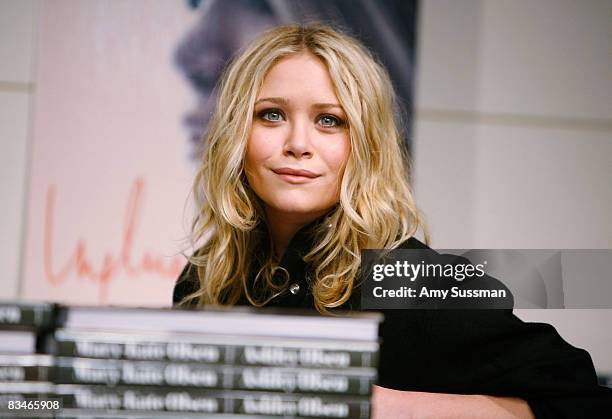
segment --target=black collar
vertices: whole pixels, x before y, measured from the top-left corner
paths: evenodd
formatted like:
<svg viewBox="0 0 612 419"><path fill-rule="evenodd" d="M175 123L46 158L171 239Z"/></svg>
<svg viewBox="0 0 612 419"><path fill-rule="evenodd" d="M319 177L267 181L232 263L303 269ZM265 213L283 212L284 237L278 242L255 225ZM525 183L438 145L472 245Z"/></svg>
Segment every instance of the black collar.
<svg viewBox="0 0 612 419"><path fill-rule="evenodd" d="M287 286L281 294L273 298L267 305L277 307L287 307L310 308L314 307L311 289L311 282L313 267L305 262L304 258L314 246L316 238L316 233L324 223L328 223L328 212L299 229L291 239L279 263L280 270L274 276L275 282L282 283L288 274ZM259 241L259 249L256 249L257 256L251 265L249 282L253 283L256 274L267 256L266 250L271 248L269 235L266 224L258 225ZM247 303L244 298L240 303Z"/></svg>

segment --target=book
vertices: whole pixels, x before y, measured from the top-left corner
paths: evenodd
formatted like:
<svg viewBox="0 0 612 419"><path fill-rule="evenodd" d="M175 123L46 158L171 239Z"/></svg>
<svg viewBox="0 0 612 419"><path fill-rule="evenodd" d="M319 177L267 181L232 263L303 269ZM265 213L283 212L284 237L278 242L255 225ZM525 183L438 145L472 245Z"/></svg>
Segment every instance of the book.
<svg viewBox="0 0 612 419"><path fill-rule="evenodd" d="M84 411L143 411L159 413L163 412L198 413L202 415L235 414L253 418L261 416L266 417L350 418L361 419L369 418L370 410L370 400L364 397L311 395L237 391L216 391L192 388L188 389L181 389L158 387L147 387L137 388L122 386L113 387L89 385L57 385L56 389L57 395L63 399L65 410L80 409Z"/></svg>
<svg viewBox="0 0 612 419"><path fill-rule="evenodd" d="M261 367L247 367L227 365L216 365L197 363L181 363L149 361L106 360L94 359L57 357L54 378L57 384L102 384L110 386L125 385L146 385L255 390L277 391L291 393L316 393L369 395L376 378L376 370L372 368L328 369Z"/></svg>
<svg viewBox="0 0 612 419"><path fill-rule="evenodd" d="M0 355L0 382L4 382L43 381L51 381L53 370L53 357L48 355L38 354L32 354L28 355Z"/></svg>
<svg viewBox="0 0 612 419"><path fill-rule="evenodd" d="M54 317L54 305L49 303L33 303L5 301L0 301L0 329L14 328L21 329L46 329L52 326Z"/></svg>
<svg viewBox="0 0 612 419"><path fill-rule="evenodd" d="M0 394L4 397L8 395L21 395L22 397L37 396L48 396L54 393L55 389L53 383L49 382L10 382L0 381Z"/></svg>
<svg viewBox="0 0 612 419"><path fill-rule="evenodd" d="M64 307L59 310L58 321L61 327L69 329L133 331L141 333L160 330L189 333L200 333L222 335L265 336L278 339L292 338L367 341L376 341L378 337L378 327L383 315L375 313L353 313L349 316L322 316L317 313L270 309L254 309L242 307L206 309L157 309L114 307Z"/></svg>
<svg viewBox="0 0 612 419"><path fill-rule="evenodd" d="M0 418L22 417L39 418L50 418L54 417L54 411L46 409L35 410L33 409L27 409L27 403L34 401L41 401L48 402L55 397L53 384L49 382L4 382L0 381Z"/></svg>
<svg viewBox="0 0 612 419"><path fill-rule="evenodd" d="M376 367L379 347L377 342L351 341L337 341L325 339L274 339L266 337L248 336L207 335L170 333L127 333L103 331L89 331L65 329L58 329L48 346L50 353L60 356L73 357L182 362L197 362L215 364L226 364L314 368Z"/></svg>
<svg viewBox="0 0 612 419"><path fill-rule="evenodd" d="M0 330L0 354L32 354L36 352L37 334L32 330Z"/></svg>
<svg viewBox="0 0 612 419"><path fill-rule="evenodd" d="M63 409L52 417L59 419L202 419L203 415L199 413L173 412L162 412L140 411L129 410L123 411L97 411L85 409L77 409L70 408ZM206 414L205 419L268 419L270 416L262 416L227 414L222 413L220 414Z"/></svg>

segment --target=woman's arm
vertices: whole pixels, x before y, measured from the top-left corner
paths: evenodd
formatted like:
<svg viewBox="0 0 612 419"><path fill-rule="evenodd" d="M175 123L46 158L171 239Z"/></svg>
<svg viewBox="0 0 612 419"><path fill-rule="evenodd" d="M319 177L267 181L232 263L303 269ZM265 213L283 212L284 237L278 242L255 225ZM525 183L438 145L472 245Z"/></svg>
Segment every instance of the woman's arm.
<svg viewBox="0 0 612 419"><path fill-rule="evenodd" d="M372 419L385 419L389 418L406 419L425 419L429 418L442 419L488 419L492 418L507 419L533 419L534 415L526 401L519 398L499 397L480 395L465 395L434 393L403 391L394 390L378 386L373 386L372 403Z"/></svg>
<svg viewBox="0 0 612 419"><path fill-rule="evenodd" d="M597 385L596 374L590 357L586 351L573 347L563 340L551 325L536 323L525 323L513 316L510 310L414 310L404 313L399 310L385 310L385 320L381 327L381 348L378 384L387 389L438 395L451 394L491 394L510 395L527 400L534 416L539 419L586 417L591 418L608 417L612 409L612 390ZM384 408L389 406L384 400L379 407Z"/></svg>

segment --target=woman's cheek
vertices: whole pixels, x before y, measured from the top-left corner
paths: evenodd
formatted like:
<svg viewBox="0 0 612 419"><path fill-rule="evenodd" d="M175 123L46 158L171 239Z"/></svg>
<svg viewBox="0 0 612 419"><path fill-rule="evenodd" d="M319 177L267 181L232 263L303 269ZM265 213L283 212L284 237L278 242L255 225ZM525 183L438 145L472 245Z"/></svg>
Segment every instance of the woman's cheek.
<svg viewBox="0 0 612 419"><path fill-rule="evenodd" d="M247 157L259 163L260 163L282 152L282 144L279 139L279 133L274 130L264 127L257 127L252 130L251 136L248 141L247 152Z"/></svg>
<svg viewBox="0 0 612 419"><path fill-rule="evenodd" d="M348 138L342 137L333 139L333 145L326 144L326 146L320 149L320 154L323 158L331 172L340 176L341 176L348 161L350 153L350 146Z"/></svg>

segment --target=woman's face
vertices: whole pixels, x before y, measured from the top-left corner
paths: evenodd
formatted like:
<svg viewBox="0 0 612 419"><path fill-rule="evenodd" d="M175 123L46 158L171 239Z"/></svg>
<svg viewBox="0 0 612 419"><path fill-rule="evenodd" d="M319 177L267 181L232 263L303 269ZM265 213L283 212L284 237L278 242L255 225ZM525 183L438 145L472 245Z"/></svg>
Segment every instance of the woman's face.
<svg viewBox="0 0 612 419"><path fill-rule="evenodd" d="M324 213L338 202L340 185L350 151L349 134L345 114L335 94L332 81L325 64L309 53L302 53L284 58L274 65L266 76L256 101L251 133L248 140L245 163L246 176L251 187L264 203L268 215L293 217L286 220L311 220Z"/></svg>

